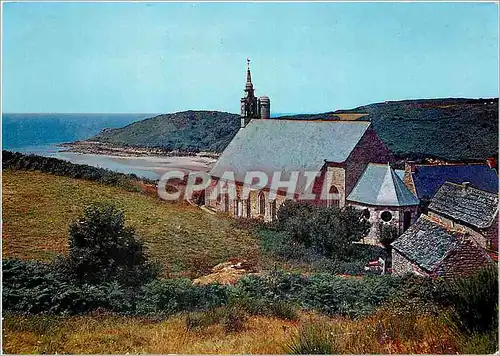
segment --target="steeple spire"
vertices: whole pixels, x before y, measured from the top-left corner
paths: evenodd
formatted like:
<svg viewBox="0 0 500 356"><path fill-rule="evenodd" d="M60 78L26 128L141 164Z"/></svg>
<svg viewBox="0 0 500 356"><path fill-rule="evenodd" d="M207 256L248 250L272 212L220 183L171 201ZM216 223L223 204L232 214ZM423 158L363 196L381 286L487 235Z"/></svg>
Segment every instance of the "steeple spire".
<svg viewBox="0 0 500 356"><path fill-rule="evenodd" d="M247 92L251 92L253 97L253 85L251 79L250 63L250 59L248 57L247 60L247 74L245 90Z"/></svg>

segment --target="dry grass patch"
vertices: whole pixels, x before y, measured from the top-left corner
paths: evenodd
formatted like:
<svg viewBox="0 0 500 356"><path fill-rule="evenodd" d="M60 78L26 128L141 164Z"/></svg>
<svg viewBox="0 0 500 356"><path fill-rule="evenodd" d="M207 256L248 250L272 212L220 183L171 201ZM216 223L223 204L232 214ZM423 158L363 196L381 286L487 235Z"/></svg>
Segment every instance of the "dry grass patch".
<svg viewBox="0 0 500 356"><path fill-rule="evenodd" d="M372 353L377 354L431 353L436 354L452 354L460 351L460 343L463 337L451 329L439 318L426 315L411 317L383 312L357 320L351 320L338 317L332 318L312 313L302 313L298 323L265 316L251 316L246 319L244 328L240 331L228 331L222 323L215 323L202 328L188 329L186 325L186 315L177 315L164 320L155 321L145 318L110 315L62 317L46 316L21 316L6 314L4 324L4 353L63 353L110 354L141 353L164 354L168 353L191 354L281 354L295 351L289 347L297 344L298 335L302 333L302 342L307 339L309 347L301 350L308 353L315 353L310 348L317 344L327 347L331 353L354 354Z"/></svg>

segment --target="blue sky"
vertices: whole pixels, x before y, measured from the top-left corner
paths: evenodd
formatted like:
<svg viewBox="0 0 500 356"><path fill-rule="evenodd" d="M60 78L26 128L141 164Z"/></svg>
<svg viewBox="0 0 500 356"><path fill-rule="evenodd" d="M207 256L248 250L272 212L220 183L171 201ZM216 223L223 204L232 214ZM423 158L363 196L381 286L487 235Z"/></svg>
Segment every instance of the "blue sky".
<svg viewBox="0 0 500 356"><path fill-rule="evenodd" d="M257 95L270 95L272 111L284 113L322 112L388 100L447 97L498 97L498 5L493 3L87 3L3 3L3 53L2 96L4 112L132 112L161 113L192 109L204 109L238 112L245 81L246 58L251 57L253 79Z"/></svg>

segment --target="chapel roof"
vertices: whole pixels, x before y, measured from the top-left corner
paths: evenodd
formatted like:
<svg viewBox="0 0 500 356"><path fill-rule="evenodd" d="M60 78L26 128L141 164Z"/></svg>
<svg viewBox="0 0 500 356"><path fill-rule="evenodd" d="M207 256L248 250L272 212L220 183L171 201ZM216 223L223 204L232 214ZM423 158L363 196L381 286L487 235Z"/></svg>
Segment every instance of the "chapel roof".
<svg viewBox="0 0 500 356"><path fill-rule="evenodd" d="M377 206L412 206L420 204L418 198L406 187L399 174L387 164L377 164L369 163L361 177L352 191L347 198L348 201Z"/></svg>
<svg viewBox="0 0 500 356"><path fill-rule="evenodd" d="M258 171L266 173L270 180L274 172L281 172L281 180L289 179L291 172L296 171L303 172L308 171L319 172L326 162L344 163L370 126L370 122L362 121L315 121L271 119L253 119L244 128L240 129L221 155L209 173L213 176L221 178L225 171L234 172L236 182L244 182L245 173L251 171ZM299 188L306 183L299 178Z"/></svg>

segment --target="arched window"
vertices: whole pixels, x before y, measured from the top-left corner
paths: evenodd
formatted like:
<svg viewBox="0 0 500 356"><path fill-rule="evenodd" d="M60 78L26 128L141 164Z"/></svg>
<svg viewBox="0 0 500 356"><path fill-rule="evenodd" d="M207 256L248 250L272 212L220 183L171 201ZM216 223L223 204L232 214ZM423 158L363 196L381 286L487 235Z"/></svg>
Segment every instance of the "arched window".
<svg viewBox="0 0 500 356"><path fill-rule="evenodd" d="M411 224L411 211L405 211L403 215L403 232L407 230Z"/></svg>
<svg viewBox="0 0 500 356"><path fill-rule="evenodd" d="M329 196L329 198L327 202L327 206L332 207L339 207L340 200L340 196L338 188L334 185L331 185L329 189L329 194L335 194L335 196L333 197Z"/></svg>
<svg viewBox="0 0 500 356"><path fill-rule="evenodd" d="M247 218L251 218L251 203L250 198L246 200L246 216Z"/></svg>
<svg viewBox="0 0 500 356"><path fill-rule="evenodd" d="M224 193L223 198L223 200L224 212L227 213L229 212L229 197L228 193Z"/></svg>
<svg viewBox="0 0 500 356"><path fill-rule="evenodd" d="M258 196L259 208L259 214L261 215L265 215L266 208L265 203L265 196L263 192L261 191Z"/></svg>
<svg viewBox="0 0 500 356"><path fill-rule="evenodd" d="M276 200L274 200L270 202L271 219L271 220L275 220L276 218L276 212L277 214L276 207Z"/></svg>

